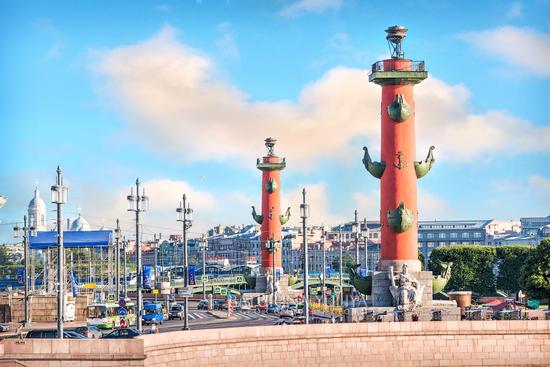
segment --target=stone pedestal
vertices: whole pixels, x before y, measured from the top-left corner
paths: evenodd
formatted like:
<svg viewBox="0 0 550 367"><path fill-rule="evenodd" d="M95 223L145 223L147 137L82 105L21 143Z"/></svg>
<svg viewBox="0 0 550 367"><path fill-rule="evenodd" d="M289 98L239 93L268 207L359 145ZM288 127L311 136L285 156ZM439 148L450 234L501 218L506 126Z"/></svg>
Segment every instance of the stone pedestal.
<svg viewBox="0 0 550 367"><path fill-rule="evenodd" d="M390 291L391 280L389 271L385 270L383 271L376 271L372 273L372 305L375 307L393 307L393 300ZM427 306L431 305L432 301L432 284L433 276L431 271L411 271L410 273L416 278L421 285L424 285L424 289L422 295L422 305Z"/></svg>

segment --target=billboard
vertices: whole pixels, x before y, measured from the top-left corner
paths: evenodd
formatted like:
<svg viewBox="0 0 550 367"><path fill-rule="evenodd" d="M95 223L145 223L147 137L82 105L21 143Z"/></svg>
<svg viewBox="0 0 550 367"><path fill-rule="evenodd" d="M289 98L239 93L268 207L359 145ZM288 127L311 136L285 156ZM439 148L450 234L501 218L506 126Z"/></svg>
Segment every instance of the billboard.
<svg viewBox="0 0 550 367"><path fill-rule="evenodd" d="M189 274L188 275L189 285L194 285L196 284L195 269L195 265L188 265L188 270Z"/></svg>
<svg viewBox="0 0 550 367"><path fill-rule="evenodd" d="M147 265L143 265L142 270L143 268L142 276L142 280L143 288L146 289L150 289L154 288L154 270L153 266Z"/></svg>

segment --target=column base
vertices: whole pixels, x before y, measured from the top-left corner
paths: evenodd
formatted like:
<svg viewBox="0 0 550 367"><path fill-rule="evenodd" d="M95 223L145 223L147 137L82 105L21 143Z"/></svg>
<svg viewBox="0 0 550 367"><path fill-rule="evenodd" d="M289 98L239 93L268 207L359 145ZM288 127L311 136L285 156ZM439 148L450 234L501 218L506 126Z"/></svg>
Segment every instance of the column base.
<svg viewBox="0 0 550 367"><path fill-rule="evenodd" d="M403 267L403 264L407 264L409 272L421 272L421 262L418 260L380 260L377 267L377 271L387 271L390 266L393 266L394 271L401 271Z"/></svg>
<svg viewBox="0 0 550 367"><path fill-rule="evenodd" d="M383 271L376 271L372 273L372 305L375 307L394 307L393 298L390 289L391 284L390 273L387 269ZM424 288L422 294L420 307L431 305L433 300L433 276L431 271L412 271L408 270ZM402 270L394 269L394 272Z"/></svg>

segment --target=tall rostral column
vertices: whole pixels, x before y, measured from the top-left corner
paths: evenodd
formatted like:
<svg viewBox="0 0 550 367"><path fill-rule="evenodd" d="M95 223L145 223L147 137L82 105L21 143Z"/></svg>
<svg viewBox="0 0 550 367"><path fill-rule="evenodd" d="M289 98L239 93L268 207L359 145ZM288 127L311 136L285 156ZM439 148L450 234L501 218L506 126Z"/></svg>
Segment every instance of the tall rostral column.
<svg viewBox="0 0 550 367"><path fill-rule="evenodd" d="M257 168L262 171L262 208L261 215L257 214L253 205L252 208L252 215L255 221L261 225L261 238L262 270L261 275L266 276L271 276L274 274L273 267L282 273L282 257L281 234L281 226L287 222L290 216L290 208L288 208L285 214L281 216L280 203L280 171L286 167L286 162L284 158L281 160L274 152L274 148L276 140L272 138L266 138L265 143L268 154L261 159L257 159ZM272 243L276 243L276 249L274 253L271 248ZM266 283L265 288L270 289L271 283ZM264 284L257 284L257 288L264 288Z"/></svg>
<svg viewBox="0 0 550 367"><path fill-rule="evenodd" d="M367 170L375 177L381 180L380 220L382 228L381 239L381 255L378 271L387 271L392 268L397 271L403 271L403 264L406 264L405 271L420 272L421 266L418 257L418 240L417 227L418 221L416 180L428 173L434 161L432 154L434 147L430 147L427 158L423 161L415 161L416 154L415 139L415 107L413 87L428 77L423 61L413 61L404 57L402 43L408 29L400 26L393 26L386 30L388 43L390 48L391 58L374 63L368 80L382 86L381 121L381 162L373 162L365 146L363 162ZM376 295L374 275L373 280L373 302Z"/></svg>

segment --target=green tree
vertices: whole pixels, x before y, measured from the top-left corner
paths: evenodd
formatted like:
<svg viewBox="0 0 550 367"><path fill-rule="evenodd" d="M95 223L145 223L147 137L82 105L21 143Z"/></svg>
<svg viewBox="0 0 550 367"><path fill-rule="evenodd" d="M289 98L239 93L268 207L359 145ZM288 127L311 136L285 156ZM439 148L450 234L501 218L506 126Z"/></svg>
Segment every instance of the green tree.
<svg viewBox="0 0 550 367"><path fill-rule="evenodd" d="M453 246L438 247L433 250L430 256L428 264L428 268L436 274L440 274L442 270L440 263L445 262L453 262L451 277L446 287L449 290L470 290L479 293L486 294L495 292L495 277L493 273L493 267L496 257L496 251L494 247L485 246L463 245L451 245Z"/></svg>
<svg viewBox="0 0 550 367"><path fill-rule="evenodd" d="M502 246L496 247L496 264L498 267L498 274L496 280L496 288L502 290L509 292L516 292L520 290L519 277L520 270L529 255L533 249L532 247L524 245L511 245L509 246Z"/></svg>
<svg viewBox="0 0 550 367"><path fill-rule="evenodd" d="M530 253L520 271L519 282L520 285L527 295L534 298L548 298L550 303L550 238L546 238L532 251Z"/></svg>
<svg viewBox="0 0 550 367"><path fill-rule="evenodd" d="M342 259L343 269L344 273L347 269L352 268L355 263L354 259L350 254L344 253ZM336 270L334 271L339 271L339 257L334 257L331 264L331 269Z"/></svg>
<svg viewBox="0 0 550 367"><path fill-rule="evenodd" d="M418 260L420 261L421 265L421 270L424 271L425 269L425 261L424 254L422 252L418 252Z"/></svg>
<svg viewBox="0 0 550 367"><path fill-rule="evenodd" d="M12 265L12 261L10 259L6 246L1 245L3 246L0 246L0 265Z"/></svg>

